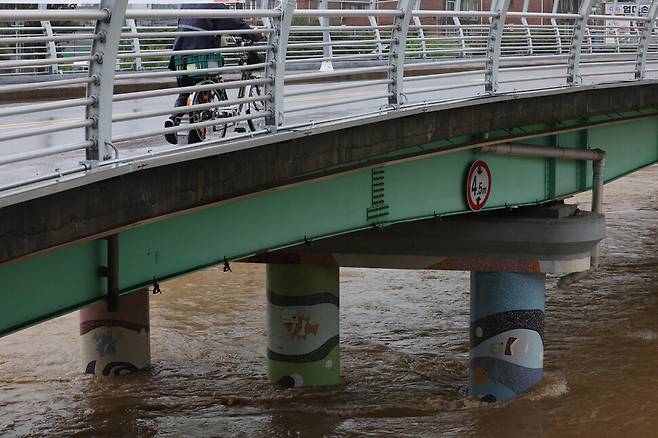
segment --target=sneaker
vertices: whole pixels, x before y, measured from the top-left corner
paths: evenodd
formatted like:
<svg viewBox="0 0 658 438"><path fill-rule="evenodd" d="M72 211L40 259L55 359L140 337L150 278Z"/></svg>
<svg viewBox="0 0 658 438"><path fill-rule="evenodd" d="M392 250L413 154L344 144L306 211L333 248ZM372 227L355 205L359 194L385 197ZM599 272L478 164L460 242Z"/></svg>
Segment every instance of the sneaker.
<svg viewBox="0 0 658 438"><path fill-rule="evenodd" d="M175 132L170 132L172 133L167 133L165 134L165 138L169 143L173 144L177 144L177 133ZM170 128L176 126L176 125L172 119L167 119L165 122L164 127L166 128Z"/></svg>

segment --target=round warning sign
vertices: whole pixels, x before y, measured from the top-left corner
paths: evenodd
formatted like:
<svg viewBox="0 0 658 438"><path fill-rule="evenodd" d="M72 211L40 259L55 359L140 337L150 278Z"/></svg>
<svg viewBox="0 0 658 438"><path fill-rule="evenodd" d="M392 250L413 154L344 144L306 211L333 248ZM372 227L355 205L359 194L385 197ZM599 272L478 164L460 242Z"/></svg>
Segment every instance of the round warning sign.
<svg viewBox="0 0 658 438"><path fill-rule="evenodd" d="M473 211L480 211L485 205L489 198L491 192L492 180L491 171L485 162L481 160L477 160L471 164L466 181L466 197L469 208Z"/></svg>

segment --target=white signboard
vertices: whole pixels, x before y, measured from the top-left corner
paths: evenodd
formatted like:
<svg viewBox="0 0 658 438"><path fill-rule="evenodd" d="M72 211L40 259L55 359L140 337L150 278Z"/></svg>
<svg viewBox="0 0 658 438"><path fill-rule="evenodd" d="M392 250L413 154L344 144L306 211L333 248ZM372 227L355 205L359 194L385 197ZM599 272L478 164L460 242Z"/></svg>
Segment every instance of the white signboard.
<svg viewBox="0 0 658 438"><path fill-rule="evenodd" d="M604 15L633 15L646 16L649 9L650 3L641 3L639 6L639 14L638 11L638 4L634 2L633 3L625 2L619 2L615 4L613 3L605 3Z"/></svg>

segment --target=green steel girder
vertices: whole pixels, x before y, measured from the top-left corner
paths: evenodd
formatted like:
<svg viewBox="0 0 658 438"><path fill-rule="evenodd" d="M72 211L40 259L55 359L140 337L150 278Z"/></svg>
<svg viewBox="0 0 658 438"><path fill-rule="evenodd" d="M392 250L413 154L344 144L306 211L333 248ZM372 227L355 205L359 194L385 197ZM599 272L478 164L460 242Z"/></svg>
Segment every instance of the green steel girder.
<svg viewBox="0 0 658 438"><path fill-rule="evenodd" d="M373 227L373 172L368 168L310 182L305 184L215 206L132 228L119 234L120 291L126 293L149 284L219 263L316 239ZM486 209L534 204L586 190L591 180L591 168L575 161L485 155L471 149L442 155L427 155L416 160L403 161L410 151L377 158L390 161L380 173L385 179L380 195L386 214L376 218L378 226L439 216L465 213L465 170L474 159L485 159L493 173L492 193ZM99 267L106 265L106 243L103 239L85 242L0 266L0 336L84 306L106 297L106 282L99 274ZM585 134L577 131L548 135L550 126L533 126L488 133L489 140L528 135L524 142L548 146L601 148L607 152L606 180L610 181L658 161L658 119L645 119L589 128ZM422 146L425 151L472 143L472 138L460 137ZM638 113L589 118L588 123L602 123L642 115ZM583 121L571 120L553 127L563 130L576 127Z"/></svg>

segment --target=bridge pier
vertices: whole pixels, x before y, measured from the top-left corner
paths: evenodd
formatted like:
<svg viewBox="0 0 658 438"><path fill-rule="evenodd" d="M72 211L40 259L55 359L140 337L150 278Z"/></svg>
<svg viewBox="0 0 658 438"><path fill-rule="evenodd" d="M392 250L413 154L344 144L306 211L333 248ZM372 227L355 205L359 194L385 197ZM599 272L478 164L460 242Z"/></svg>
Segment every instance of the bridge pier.
<svg viewBox="0 0 658 438"><path fill-rule="evenodd" d="M592 250L605 235L605 219L602 214L582 211L574 205L557 202L551 205L526 207L462 217L434 218L382 227L374 227L354 233L316 240L310 245L306 242L283 250L264 253L248 258L248 262L269 264L272 273L276 264L294 263L298 266L315 263L356 267L471 271L471 324L470 331L471 353L469 368L470 395L493 402L509 400L539 383L543 377L543 345L545 278L546 273L565 274L589 270ZM286 279L287 288L295 285L295 275L292 270ZM276 382L290 371L271 374L270 379ZM306 270L312 267L287 268ZM309 288L307 294L316 291Z"/></svg>
<svg viewBox="0 0 658 438"><path fill-rule="evenodd" d="M490 402L501 402L509 400L526 391L541 381L543 377L543 351L545 274L537 274L498 272L471 272L469 394Z"/></svg>
<svg viewBox="0 0 658 438"><path fill-rule="evenodd" d="M296 264L267 264L268 334L268 378L270 382L290 387L336 385L341 383L340 374L339 333L339 266L315 266Z"/></svg>
<svg viewBox="0 0 658 438"><path fill-rule="evenodd" d="M106 302L100 302L89 306L80 310L81 355L85 373L103 377L122 375L145 368L150 365L149 306L149 297L148 288L119 298L117 312L108 312Z"/></svg>

